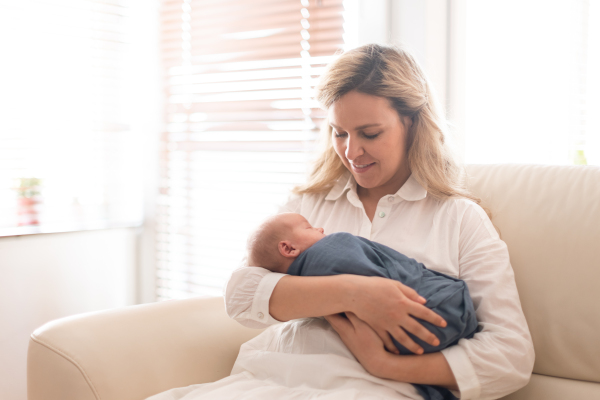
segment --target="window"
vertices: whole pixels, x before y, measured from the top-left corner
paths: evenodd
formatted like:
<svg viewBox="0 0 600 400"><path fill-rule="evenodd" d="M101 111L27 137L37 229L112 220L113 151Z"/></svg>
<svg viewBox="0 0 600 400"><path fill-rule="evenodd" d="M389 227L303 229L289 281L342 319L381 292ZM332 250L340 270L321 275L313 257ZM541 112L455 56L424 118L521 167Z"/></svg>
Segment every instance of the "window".
<svg viewBox="0 0 600 400"><path fill-rule="evenodd" d="M132 117L137 102L133 86L136 67L131 45L132 9L126 0L89 1L85 0L12 1L2 0L0 4L0 46L3 50L3 61L0 67L0 203L0 234L19 234L83 229L140 223L141 217L140 142L139 133L132 128ZM21 185L24 190L16 190Z"/></svg>
<svg viewBox="0 0 600 400"><path fill-rule="evenodd" d="M162 57L165 70L165 107L167 126L162 138L161 180L157 222L158 299L187 297L196 294L219 295L231 271L238 266L244 254L247 235L265 217L275 212L278 205L284 202L293 186L304 181L307 162L324 115L312 99L313 88L324 67L344 44L344 6L342 0L278 0L238 1L164 0L162 7Z"/></svg>
<svg viewBox="0 0 600 400"><path fill-rule="evenodd" d="M466 6L466 63L465 158L467 163L498 163L591 164L600 165L600 51L600 2L584 0L522 1L510 0L506 1L469 1Z"/></svg>

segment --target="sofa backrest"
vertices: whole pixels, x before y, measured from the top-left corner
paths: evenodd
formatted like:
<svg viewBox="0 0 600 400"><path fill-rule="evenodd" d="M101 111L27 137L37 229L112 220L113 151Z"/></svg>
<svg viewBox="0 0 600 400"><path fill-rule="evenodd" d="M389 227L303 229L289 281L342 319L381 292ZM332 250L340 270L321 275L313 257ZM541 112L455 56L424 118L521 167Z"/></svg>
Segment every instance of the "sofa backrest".
<svg viewBox="0 0 600 400"><path fill-rule="evenodd" d="M548 376L600 383L600 257L600 168L591 166L471 165L468 169L470 190L482 198L483 205L492 210L492 220L508 247L524 312L533 338L536 356L534 373Z"/></svg>

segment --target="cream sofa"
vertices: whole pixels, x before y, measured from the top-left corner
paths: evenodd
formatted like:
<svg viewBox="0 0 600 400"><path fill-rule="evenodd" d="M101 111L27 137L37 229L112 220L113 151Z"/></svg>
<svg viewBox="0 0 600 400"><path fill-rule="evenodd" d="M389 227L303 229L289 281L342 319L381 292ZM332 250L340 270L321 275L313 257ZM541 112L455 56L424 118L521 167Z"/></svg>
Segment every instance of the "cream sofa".
<svg viewBox="0 0 600 400"><path fill-rule="evenodd" d="M532 333L536 354L534 373L528 386L506 398L511 400L538 399L550 400L581 399L600 399L600 221L600 167L492 165L469 167L470 187L494 213L493 220L509 248L524 311ZM75 316L51 322L36 330L31 336L28 357L28 396L30 400L138 400L170 388L217 380L229 374L241 344L261 332L243 327L226 317L222 298L194 298L131 307Z"/></svg>

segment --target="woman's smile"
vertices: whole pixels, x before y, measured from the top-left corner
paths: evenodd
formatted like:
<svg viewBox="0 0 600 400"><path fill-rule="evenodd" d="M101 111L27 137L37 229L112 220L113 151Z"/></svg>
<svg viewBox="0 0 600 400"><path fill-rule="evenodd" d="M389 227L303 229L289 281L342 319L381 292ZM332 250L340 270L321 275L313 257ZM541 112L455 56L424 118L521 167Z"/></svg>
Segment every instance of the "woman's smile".
<svg viewBox="0 0 600 400"><path fill-rule="evenodd" d="M364 173L371 169L371 167L375 165L375 162L366 164L356 164L352 162L350 162L350 164L352 168L353 171L360 174Z"/></svg>

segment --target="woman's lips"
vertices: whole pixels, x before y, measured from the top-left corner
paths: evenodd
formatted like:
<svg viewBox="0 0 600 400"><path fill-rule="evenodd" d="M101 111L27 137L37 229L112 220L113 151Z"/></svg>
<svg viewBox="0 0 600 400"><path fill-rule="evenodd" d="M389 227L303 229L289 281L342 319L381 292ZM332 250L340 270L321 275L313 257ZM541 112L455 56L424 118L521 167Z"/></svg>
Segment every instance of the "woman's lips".
<svg viewBox="0 0 600 400"><path fill-rule="evenodd" d="M351 163L352 170L357 173L363 173L369 170L375 163L373 162L374 163L364 164L355 164Z"/></svg>

